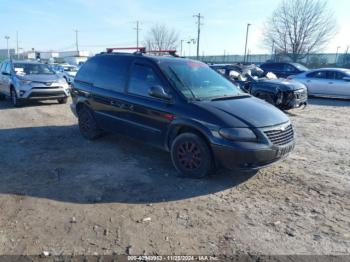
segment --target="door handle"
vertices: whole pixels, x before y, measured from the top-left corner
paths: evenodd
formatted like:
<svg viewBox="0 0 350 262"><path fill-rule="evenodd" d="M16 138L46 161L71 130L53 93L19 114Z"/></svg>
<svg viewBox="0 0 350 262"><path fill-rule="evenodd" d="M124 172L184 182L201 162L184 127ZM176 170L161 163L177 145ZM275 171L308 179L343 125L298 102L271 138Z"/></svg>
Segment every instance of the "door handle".
<svg viewBox="0 0 350 262"><path fill-rule="evenodd" d="M333 84L333 82L329 82L328 84Z"/></svg>
<svg viewBox="0 0 350 262"><path fill-rule="evenodd" d="M307 80L308 83L312 82L310 81L312 80Z"/></svg>

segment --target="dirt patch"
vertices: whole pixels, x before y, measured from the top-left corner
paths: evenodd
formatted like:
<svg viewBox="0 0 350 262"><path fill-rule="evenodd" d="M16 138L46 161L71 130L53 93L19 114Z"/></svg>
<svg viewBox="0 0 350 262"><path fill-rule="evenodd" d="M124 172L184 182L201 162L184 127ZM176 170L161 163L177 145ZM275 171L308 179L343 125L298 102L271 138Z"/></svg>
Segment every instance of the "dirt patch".
<svg viewBox="0 0 350 262"><path fill-rule="evenodd" d="M68 106L54 103L39 103L20 108L12 108L9 102L0 101L0 254L37 254L47 251L51 254L128 254L241 254L350 254L350 102L345 101L312 99L306 110L294 110L289 114L297 132L297 145L295 151L284 161L252 174L225 171L203 180L191 180L177 177L168 154L123 137L109 135L93 142L86 141L80 136L75 119Z"/></svg>

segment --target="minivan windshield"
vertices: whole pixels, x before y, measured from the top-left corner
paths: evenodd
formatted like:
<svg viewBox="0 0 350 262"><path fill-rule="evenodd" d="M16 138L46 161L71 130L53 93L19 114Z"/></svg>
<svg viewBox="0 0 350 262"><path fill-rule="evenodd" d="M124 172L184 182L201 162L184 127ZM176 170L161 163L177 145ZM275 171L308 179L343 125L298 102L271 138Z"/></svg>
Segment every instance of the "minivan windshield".
<svg viewBox="0 0 350 262"><path fill-rule="evenodd" d="M50 75L55 74L54 71L49 68L50 67L44 64L26 63L14 63L13 66L15 71L17 75Z"/></svg>
<svg viewBox="0 0 350 262"><path fill-rule="evenodd" d="M160 63L160 67L166 75L176 86L186 98L199 100L226 97L240 96L245 94L241 90L229 81L227 79L205 64L200 62L194 61L186 60L179 62L164 62Z"/></svg>

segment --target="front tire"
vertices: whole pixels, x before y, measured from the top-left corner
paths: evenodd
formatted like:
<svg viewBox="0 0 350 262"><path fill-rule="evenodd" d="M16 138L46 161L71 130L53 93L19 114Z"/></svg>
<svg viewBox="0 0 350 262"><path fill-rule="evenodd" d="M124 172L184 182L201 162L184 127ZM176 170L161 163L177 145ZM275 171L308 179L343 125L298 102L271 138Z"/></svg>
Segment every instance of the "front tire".
<svg viewBox="0 0 350 262"><path fill-rule="evenodd" d="M214 163L210 149L206 142L199 136L193 133L183 133L176 137L173 142L171 148L171 155L172 161L176 169L181 176L192 178L202 178L209 175L213 170Z"/></svg>
<svg viewBox="0 0 350 262"><path fill-rule="evenodd" d="M59 100L58 98L58 103L61 104L66 104L68 100L67 98L60 98Z"/></svg>
<svg viewBox="0 0 350 262"><path fill-rule="evenodd" d="M11 101L13 106L16 107L20 107L22 104L20 100L19 102L15 89L13 88L12 87L10 92L11 96Z"/></svg>
<svg viewBox="0 0 350 262"><path fill-rule="evenodd" d="M95 119L91 110L84 106L78 112L78 123L80 132L84 138L88 139L89 140L93 140L101 136L102 132L97 123Z"/></svg>

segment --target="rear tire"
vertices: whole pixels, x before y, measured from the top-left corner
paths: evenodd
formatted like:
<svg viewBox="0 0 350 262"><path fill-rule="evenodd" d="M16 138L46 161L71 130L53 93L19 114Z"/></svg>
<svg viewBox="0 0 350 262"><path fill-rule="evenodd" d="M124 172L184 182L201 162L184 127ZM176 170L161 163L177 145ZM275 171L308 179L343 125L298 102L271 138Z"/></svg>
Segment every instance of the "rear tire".
<svg viewBox="0 0 350 262"><path fill-rule="evenodd" d="M58 103L61 104L66 104L68 100L67 98L60 98L59 100L58 98Z"/></svg>
<svg viewBox="0 0 350 262"><path fill-rule="evenodd" d="M89 140L93 140L101 136L102 132L97 123L95 119L91 110L84 106L78 112L78 123L80 132L84 138L88 139Z"/></svg>
<svg viewBox="0 0 350 262"><path fill-rule="evenodd" d="M214 163L210 149L206 142L199 136L193 133L183 133L176 137L173 142L171 148L171 155L172 161L176 169L181 176L192 178L202 178L207 176L213 171Z"/></svg>

